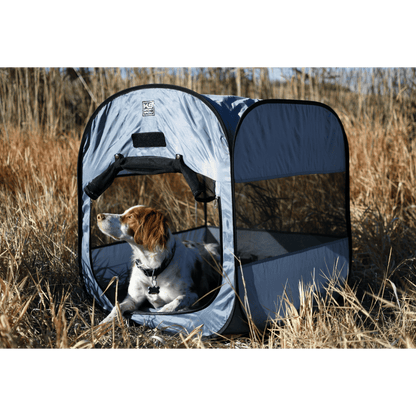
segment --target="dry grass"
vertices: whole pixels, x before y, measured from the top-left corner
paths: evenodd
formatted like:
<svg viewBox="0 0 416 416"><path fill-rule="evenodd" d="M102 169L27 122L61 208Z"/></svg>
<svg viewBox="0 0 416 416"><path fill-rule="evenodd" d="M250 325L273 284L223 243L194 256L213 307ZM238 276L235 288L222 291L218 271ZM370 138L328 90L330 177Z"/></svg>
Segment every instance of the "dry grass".
<svg viewBox="0 0 416 416"><path fill-rule="evenodd" d="M269 330L262 332L253 327L247 336L206 340L202 338L200 328L187 335L167 335L156 329L128 325L125 320L103 328L95 326L105 315L85 293L78 275L77 256L77 209L76 164L81 135L73 114L79 114L81 125L96 106L92 97L99 103L113 91L127 87L129 83L148 83L151 76L158 82L167 82L168 72L138 70L126 81L110 71L95 70L93 74L83 73L89 90L76 77L62 81L57 70L49 74L21 69L15 75L2 69L2 94L0 172L0 347L7 348L321 348L414 348L416 343L416 219L415 182L416 150L411 140L414 130L412 110L413 90L368 96L345 91L336 86L331 90L321 82L310 83L301 74L284 86L274 84L263 74L262 84L249 78L250 70L240 74L240 92L248 96L253 91L265 98L270 95L286 98L314 97L331 105L343 120L350 146L351 206L354 257L350 283L342 290L333 285L325 296L319 296L311 288L299 286L303 303L297 312L286 298L287 307L272 323ZM235 79L214 69L204 71L212 76L190 78L194 89L208 93L237 93ZM168 206L176 206L176 218L187 216L187 221L195 221L194 203L182 205L169 200L169 188L177 192L180 186L175 181L161 180L151 184L162 189ZM188 85L187 70L172 76L171 82ZM72 111L66 103L78 103L79 109ZM10 82L12 76L18 77L16 82ZM158 198L147 192L148 198Z"/></svg>

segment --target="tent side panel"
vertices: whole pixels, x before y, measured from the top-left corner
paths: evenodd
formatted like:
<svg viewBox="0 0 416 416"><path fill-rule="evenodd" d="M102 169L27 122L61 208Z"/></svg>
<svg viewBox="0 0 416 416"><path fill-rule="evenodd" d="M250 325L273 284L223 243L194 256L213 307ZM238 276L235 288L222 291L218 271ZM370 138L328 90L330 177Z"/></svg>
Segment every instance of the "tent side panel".
<svg viewBox="0 0 416 416"><path fill-rule="evenodd" d="M338 276L341 282L347 278L349 265L349 240L345 238L334 242L310 249L281 256L275 259L268 259L243 266L242 272L247 293L252 319L257 326L263 326L268 318L275 319L277 311L282 318L285 312L285 303L281 300L285 290L289 299L298 310L300 306L299 291L298 285L301 280L305 284L315 283L321 292L328 278ZM238 285L240 298L245 299L244 286L242 280L241 271L238 271Z"/></svg>
<svg viewBox="0 0 416 416"><path fill-rule="evenodd" d="M310 102L298 102L294 103L276 100L261 101L249 108L240 121L235 141L234 158L234 176L237 183L254 181L266 179L309 174L343 172L346 168L345 146L343 129L337 117L330 109L325 106Z"/></svg>

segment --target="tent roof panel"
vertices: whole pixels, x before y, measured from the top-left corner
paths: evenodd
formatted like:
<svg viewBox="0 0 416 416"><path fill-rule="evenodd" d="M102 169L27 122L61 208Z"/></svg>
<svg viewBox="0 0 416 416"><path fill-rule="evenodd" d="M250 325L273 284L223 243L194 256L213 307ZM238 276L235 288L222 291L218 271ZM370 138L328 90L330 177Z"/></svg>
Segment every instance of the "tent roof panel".
<svg viewBox="0 0 416 416"><path fill-rule="evenodd" d="M259 101L258 99L254 99L242 97L235 96L213 95L204 95L204 97L208 99L216 109L220 115L226 127L230 140L233 140L237 126L241 118L244 113L250 106Z"/></svg>

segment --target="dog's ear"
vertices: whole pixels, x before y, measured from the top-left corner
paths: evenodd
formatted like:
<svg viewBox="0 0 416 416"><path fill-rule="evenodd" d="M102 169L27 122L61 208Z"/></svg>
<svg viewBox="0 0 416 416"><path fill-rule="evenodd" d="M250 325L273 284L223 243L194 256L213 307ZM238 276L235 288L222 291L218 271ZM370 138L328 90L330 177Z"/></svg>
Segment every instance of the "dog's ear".
<svg viewBox="0 0 416 416"><path fill-rule="evenodd" d="M141 208L137 218L137 226L134 233L134 239L137 244L147 247L149 251L154 251L157 246L163 249L166 247L168 236L168 222L166 216L162 213L152 208Z"/></svg>

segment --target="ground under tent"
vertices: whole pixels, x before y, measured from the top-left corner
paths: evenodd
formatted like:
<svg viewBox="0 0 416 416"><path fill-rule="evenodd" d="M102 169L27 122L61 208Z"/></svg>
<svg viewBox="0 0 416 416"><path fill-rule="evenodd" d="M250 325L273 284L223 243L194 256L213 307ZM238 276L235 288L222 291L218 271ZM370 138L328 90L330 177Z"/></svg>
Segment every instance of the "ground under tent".
<svg viewBox="0 0 416 416"><path fill-rule="evenodd" d="M131 262L131 251L127 243L105 241L97 230L96 217L97 212L120 213L131 206L141 204L172 211L172 225L174 233L185 240L216 242L220 245L222 276L215 298L195 310L164 314L145 307L129 316L133 322L172 331L185 330L189 332L203 324L203 335L239 333L247 330L245 314L238 297L243 299L246 291L252 319L260 329L282 308L282 297L285 290L295 307L299 307L298 283L314 283L324 291L327 277L336 269L341 281L348 277L352 254L349 203L348 143L344 130L336 113L326 105L317 102L290 100L260 100L231 96L201 95L181 87L157 84L140 86L121 91L103 102L88 121L81 143L78 162L79 231L79 267L86 289L101 307L110 311L115 303L116 290L114 284L103 294L112 276L119 276L117 291L118 302L122 301L126 293Z"/></svg>

